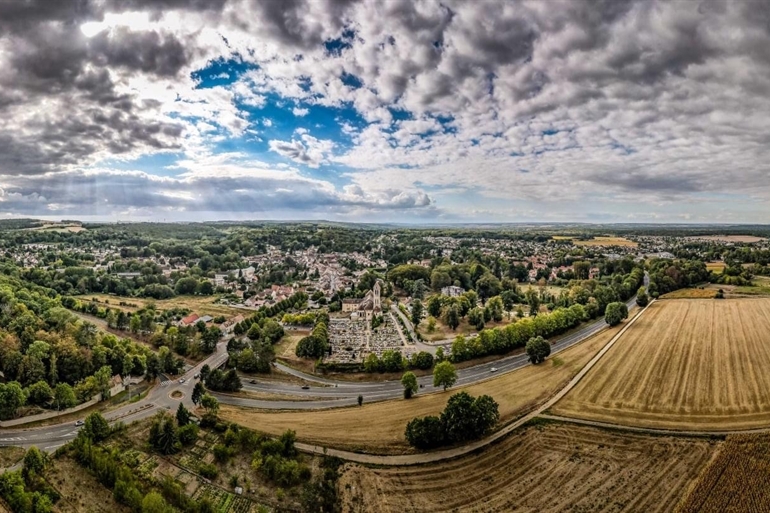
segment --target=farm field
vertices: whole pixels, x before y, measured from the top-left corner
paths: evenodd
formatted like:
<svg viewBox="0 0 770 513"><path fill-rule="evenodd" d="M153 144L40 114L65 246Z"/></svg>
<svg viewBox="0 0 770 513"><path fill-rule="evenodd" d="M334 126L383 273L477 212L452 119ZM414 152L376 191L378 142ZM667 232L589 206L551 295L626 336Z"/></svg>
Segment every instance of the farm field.
<svg viewBox="0 0 770 513"><path fill-rule="evenodd" d="M687 288L681 289L662 295L659 299L712 299L716 296L718 288Z"/></svg>
<svg viewBox="0 0 770 513"><path fill-rule="evenodd" d="M508 511L551 512L627 511L671 512L707 464L718 446L714 441L622 434L585 427L570 426L563 424L548 424L540 427L529 427L510 435L498 444L480 453L441 463L414 467L369 468L352 464L345 466L339 482L343 512L371 511L376 512L451 511L492 512Z"/></svg>
<svg viewBox="0 0 770 513"><path fill-rule="evenodd" d="M765 240L764 238L750 235L713 235L709 236L704 236L688 237L688 239L722 242L733 243L753 243Z"/></svg>
<svg viewBox="0 0 770 513"><path fill-rule="evenodd" d="M552 395L583 367L618 331L617 327L605 330L591 338L552 357L538 367L531 365L487 381L470 386L450 388L448 392L420 393L411 400L391 400L368 404L364 395L364 406L324 410L272 412L224 405L220 405L220 417L269 434L279 434L289 428L295 430L300 440L326 446L383 454L412 452L404 438L405 425L415 417L440 413L451 394L464 390L473 395L490 394L499 404L501 422L506 423Z"/></svg>
<svg viewBox="0 0 770 513"><path fill-rule="evenodd" d="M678 513L713 513L770 511L770 436L765 435L730 436L721 447L716 457L701 475L700 479L677 510Z"/></svg>
<svg viewBox="0 0 770 513"><path fill-rule="evenodd" d="M706 262L706 266L707 270L714 272L718 274L722 272L726 267L726 264L722 261L715 261L711 262Z"/></svg>
<svg viewBox="0 0 770 513"><path fill-rule="evenodd" d="M770 330L770 298L750 299L698 300L664 300L653 304L571 392L551 410L559 415L619 424L673 429L716 430L746 429L770 426L770 340L766 337Z"/></svg>
<svg viewBox="0 0 770 513"><path fill-rule="evenodd" d="M598 236L588 240L573 240L573 244L580 246L616 246L637 247L637 243L623 237Z"/></svg>
<svg viewBox="0 0 770 513"><path fill-rule="evenodd" d="M82 301L95 300L99 305L120 308L128 312L143 308L148 302L152 301L160 311L175 308L187 308L192 312L201 315L220 316L230 317L241 314L245 317L254 312L252 311L214 303L219 296L180 296L164 300L150 300L142 298L130 297L124 297L106 294L90 294L75 296ZM120 306L120 302L126 303L130 306Z"/></svg>

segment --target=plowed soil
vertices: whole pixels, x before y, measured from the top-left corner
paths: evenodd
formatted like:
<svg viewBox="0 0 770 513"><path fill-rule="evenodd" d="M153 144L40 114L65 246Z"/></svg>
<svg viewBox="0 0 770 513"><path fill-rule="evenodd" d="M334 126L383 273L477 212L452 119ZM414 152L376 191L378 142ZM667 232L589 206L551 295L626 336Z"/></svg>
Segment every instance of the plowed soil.
<svg viewBox="0 0 770 513"><path fill-rule="evenodd" d="M613 423L649 427L712 431L770 427L770 299L751 299L705 300L668 300L656 302L624 335L605 356L569 394L552 409L559 415Z"/></svg>
<svg viewBox="0 0 770 513"><path fill-rule="evenodd" d="M371 468L347 464L338 484L344 512L416 512L421 511L506 512L668 512L673 511L711 459L719 443L701 440L621 434L591 428L555 424L528 428L479 453L448 462L417 467Z"/></svg>

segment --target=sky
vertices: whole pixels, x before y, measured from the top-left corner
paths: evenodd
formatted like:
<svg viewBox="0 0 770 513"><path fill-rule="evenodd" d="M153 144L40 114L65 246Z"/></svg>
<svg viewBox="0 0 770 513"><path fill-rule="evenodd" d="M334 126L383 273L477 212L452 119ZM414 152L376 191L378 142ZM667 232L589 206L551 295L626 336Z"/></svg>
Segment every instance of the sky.
<svg viewBox="0 0 770 513"><path fill-rule="evenodd" d="M770 223L770 4L750 1L539 0L0 0L0 216L111 221L310 220L416 223L483 222Z"/></svg>

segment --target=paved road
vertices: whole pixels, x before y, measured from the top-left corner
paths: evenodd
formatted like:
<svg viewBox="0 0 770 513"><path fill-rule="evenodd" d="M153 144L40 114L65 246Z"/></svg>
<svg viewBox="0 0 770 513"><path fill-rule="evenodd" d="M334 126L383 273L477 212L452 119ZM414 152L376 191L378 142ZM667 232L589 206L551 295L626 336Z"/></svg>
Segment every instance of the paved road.
<svg viewBox="0 0 770 513"><path fill-rule="evenodd" d="M112 422L122 421L127 423L149 417L164 409L174 413L180 401L189 408L193 408L191 397L193 388L196 380L192 377L199 372L203 365L207 364L213 369L223 364L228 358L226 341L221 341L217 346L216 351L206 359L188 370L181 376L165 385L158 385L151 389L144 398L134 403L128 404L105 413L105 418ZM35 445L45 450L52 451L75 437L80 428L74 425L74 421L62 424L26 429L17 428L11 429L0 429L0 445L13 445L27 447ZM183 394L182 399L175 399L171 397L176 390ZM185 383L179 383L179 378L185 378Z"/></svg>
<svg viewBox="0 0 770 513"><path fill-rule="evenodd" d="M308 390L303 390L297 385L270 383L245 384L245 390L316 397L328 396L330 400L294 401L272 401L248 399L218 395L221 403L269 409L311 409L337 407L355 404L359 395L363 395L366 402L402 396L402 387L398 381L360 383L336 381L304 374L280 365L282 370L323 386L313 386ZM146 397L135 403L126 405L106 413L105 417L111 421L131 422L152 416L159 410L176 410L179 401L192 408L191 394L194 383L193 377L205 363L215 369L227 360L227 341L223 340L218 344L215 352L202 362L187 370L183 376L185 383L174 381L151 389ZM46 450L53 450L75 437L79 428L69 422L62 424L30 429L16 429L0 430L0 445L13 445L27 447L35 445ZM518 354L495 361L458 370L458 385L472 384L509 372L527 365L526 354ZM606 327L604 320L597 320L555 341L552 346L552 354L557 353L593 335ZM415 456L426 457L421 462L438 461L444 453L457 455L464 454L489 442L482 440L460 448L421 455L403 456L408 459ZM423 391L434 391L431 375L417 379ZM517 422L496 433L490 440L495 440L519 426L523 422ZM304 444L298 444L303 450L323 452L325 449ZM370 457L350 452L347 459L354 461L364 461L354 457ZM176 390L184 394L180 400L170 397ZM346 452L329 450L329 454L342 455ZM628 303L631 308L636 303L633 297ZM607 346L611 344L624 332L625 328ZM403 464L394 459L391 464ZM496 372L490 372L494 366Z"/></svg>
<svg viewBox="0 0 770 513"><path fill-rule="evenodd" d="M300 385L256 380L253 384L249 382L252 378L243 377L244 391L271 394L324 399L296 401L252 399L216 394L217 399L223 404L266 409L281 409L304 410L350 406L356 404L358 395L362 395L367 402L398 398L403 395L403 388L399 381L367 382L360 383L328 379L310 375L278 363L276 368L318 385L311 385L308 390L303 390ZM458 378L457 385L466 385L480 382L522 368L529 364L527 356L524 352L493 361L458 370ZM574 331L552 341L552 354L556 354L594 335L608 327L602 318L586 324ZM418 393L437 392L441 388L433 388L431 375L418 378L418 383L421 387ZM635 297L627 302L629 309L635 308Z"/></svg>

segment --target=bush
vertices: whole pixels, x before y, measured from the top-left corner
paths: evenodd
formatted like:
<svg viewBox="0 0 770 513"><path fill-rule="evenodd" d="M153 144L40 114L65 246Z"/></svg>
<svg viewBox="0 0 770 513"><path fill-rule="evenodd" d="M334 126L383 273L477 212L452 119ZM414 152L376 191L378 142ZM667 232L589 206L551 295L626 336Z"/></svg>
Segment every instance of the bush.
<svg viewBox="0 0 770 513"><path fill-rule="evenodd" d="M203 463L198 466L198 473L202 476L208 479L215 479L218 475L218 469L215 465L208 463Z"/></svg>
<svg viewBox="0 0 770 513"><path fill-rule="evenodd" d="M178 435L180 443L185 446L194 444L197 439L199 431L199 426L194 423L190 423L185 425L178 430Z"/></svg>

